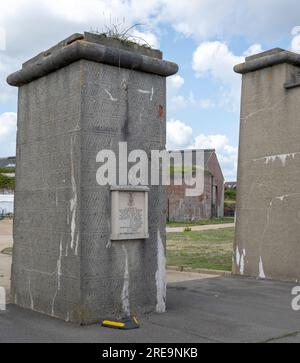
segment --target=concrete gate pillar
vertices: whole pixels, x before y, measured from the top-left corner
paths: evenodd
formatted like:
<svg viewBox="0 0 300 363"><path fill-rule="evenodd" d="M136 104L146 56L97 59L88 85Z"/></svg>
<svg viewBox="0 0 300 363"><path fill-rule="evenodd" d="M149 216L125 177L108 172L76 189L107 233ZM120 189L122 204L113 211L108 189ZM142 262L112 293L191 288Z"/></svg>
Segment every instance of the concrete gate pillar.
<svg viewBox="0 0 300 363"><path fill-rule="evenodd" d="M166 77L176 73L178 69L176 64L162 60L162 52L131 44L123 43L90 33L75 34L23 64L22 69L8 77L8 84L19 87L14 239L11 296L14 304L65 320L84 324L96 322L102 319L155 311L164 312L166 296L165 273L165 219L166 211L164 187L160 185L147 188L126 188L127 180L120 180L116 183L124 187L100 186L95 177L101 164L97 155L103 148L115 152L118 162L124 167L124 147L119 156L119 142L127 142L128 153L135 149L143 149L149 157L151 150L164 150L166 142Z"/></svg>
<svg viewBox="0 0 300 363"><path fill-rule="evenodd" d="M235 274L271 279L300 281L300 125L300 55L281 49L274 49L270 51L246 58L246 62L235 67L236 72L242 74L242 91L239 156L238 171L238 189L235 252L233 270Z"/></svg>

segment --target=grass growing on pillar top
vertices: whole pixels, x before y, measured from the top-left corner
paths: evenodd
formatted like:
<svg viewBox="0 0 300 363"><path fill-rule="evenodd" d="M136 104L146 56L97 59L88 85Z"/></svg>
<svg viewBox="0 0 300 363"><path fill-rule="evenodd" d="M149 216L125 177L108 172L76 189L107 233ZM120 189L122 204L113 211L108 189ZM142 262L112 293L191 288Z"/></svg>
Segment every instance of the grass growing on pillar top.
<svg viewBox="0 0 300 363"><path fill-rule="evenodd" d="M167 233L167 266L185 267L201 269L207 269L231 271L232 265L232 252L234 236L234 228L225 228L227 229L212 230L197 232Z"/></svg>
<svg viewBox="0 0 300 363"><path fill-rule="evenodd" d="M103 31L101 32L95 31L93 30L92 32L101 36L108 38L119 40L120 42L128 45L133 44L150 49L153 47L144 39L142 37L130 34L131 30L140 26L144 24L135 24L132 26L126 28L122 27L123 25L122 23L118 23L116 24L110 24L105 26Z"/></svg>

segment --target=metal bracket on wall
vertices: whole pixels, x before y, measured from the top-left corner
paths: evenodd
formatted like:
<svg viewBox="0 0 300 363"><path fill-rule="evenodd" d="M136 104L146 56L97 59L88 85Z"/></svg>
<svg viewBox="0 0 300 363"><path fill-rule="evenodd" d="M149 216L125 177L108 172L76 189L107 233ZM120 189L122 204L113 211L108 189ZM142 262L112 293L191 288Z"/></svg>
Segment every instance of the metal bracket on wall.
<svg viewBox="0 0 300 363"><path fill-rule="evenodd" d="M300 86L300 71L298 72L293 74L290 80L284 84L284 88L286 89L290 89L295 88Z"/></svg>

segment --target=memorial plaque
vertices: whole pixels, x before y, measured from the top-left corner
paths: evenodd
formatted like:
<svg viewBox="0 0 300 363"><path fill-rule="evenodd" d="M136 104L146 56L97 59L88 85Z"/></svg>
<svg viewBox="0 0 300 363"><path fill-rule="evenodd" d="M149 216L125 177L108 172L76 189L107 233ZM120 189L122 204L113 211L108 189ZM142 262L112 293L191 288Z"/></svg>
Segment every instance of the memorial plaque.
<svg viewBox="0 0 300 363"><path fill-rule="evenodd" d="M111 188L111 194L112 207L111 218L111 230L112 228L111 239L114 240L144 239L149 238L148 231L148 188L144 187L135 187L128 186L124 187L115 187Z"/></svg>

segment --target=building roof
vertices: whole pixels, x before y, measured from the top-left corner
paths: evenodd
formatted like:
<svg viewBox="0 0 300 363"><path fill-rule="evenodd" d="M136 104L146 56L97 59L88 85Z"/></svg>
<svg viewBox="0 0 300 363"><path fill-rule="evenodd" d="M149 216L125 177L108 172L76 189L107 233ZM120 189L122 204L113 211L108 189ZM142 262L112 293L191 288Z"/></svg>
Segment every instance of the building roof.
<svg viewBox="0 0 300 363"><path fill-rule="evenodd" d="M7 157L5 158L0 158L0 166L1 168L5 168L12 167L12 168L16 166L16 157Z"/></svg>
<svg viewBox="0 0 300 363"><path fill-rule="evenodd" d="M225 188L230 189L236 189L237 187L237 182L225 182L224 184Z"/></svg>
<svg viewBox="0 0 300 363"><path fill-rule="evenodd" d="M193 152L194 153L198 151L200 152L204 152L204 163L205 167L206 167L211 156L215 153L215 149L188 149L184 150L173 150L175 151L169 150L170 153L183 153L187 151Z"/></svg>

